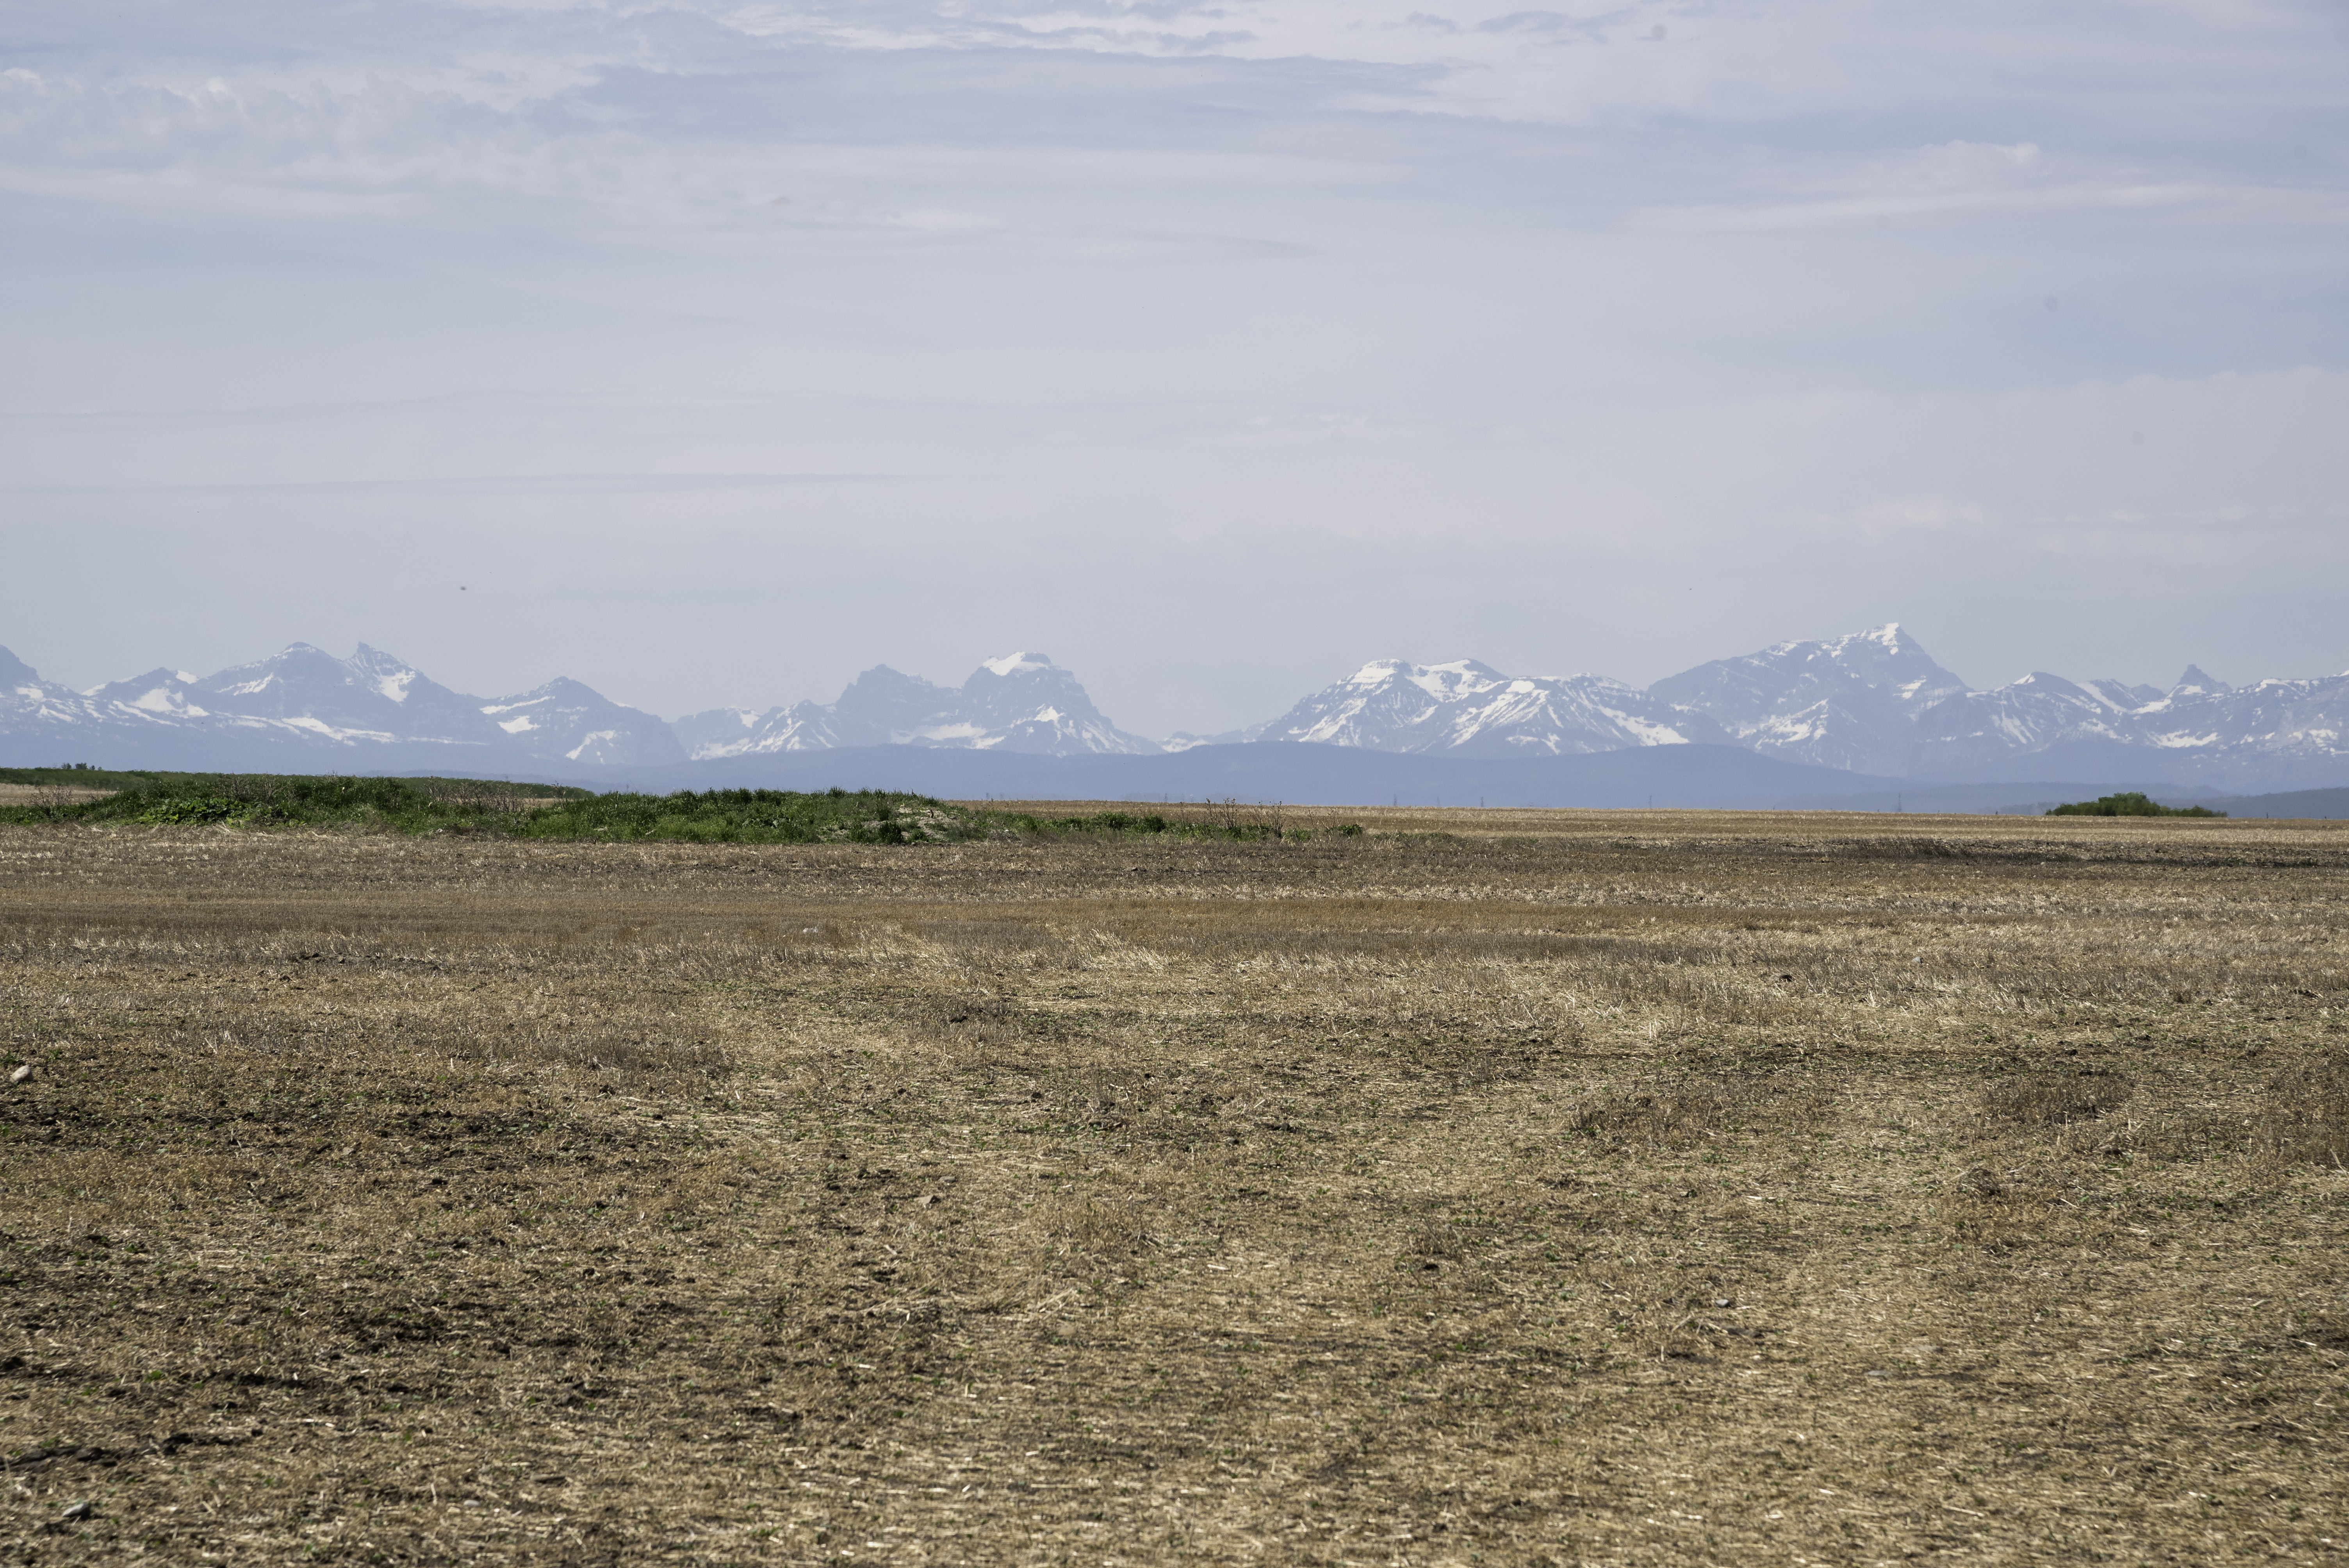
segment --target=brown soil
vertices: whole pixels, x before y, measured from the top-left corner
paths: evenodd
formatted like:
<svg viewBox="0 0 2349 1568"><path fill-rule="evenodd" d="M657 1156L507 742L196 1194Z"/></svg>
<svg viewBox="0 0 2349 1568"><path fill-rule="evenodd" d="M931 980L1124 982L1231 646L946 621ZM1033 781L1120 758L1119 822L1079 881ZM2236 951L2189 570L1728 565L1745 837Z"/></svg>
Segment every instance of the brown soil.
<svg viewBox="0 0 2349 1568"><path fill-rule="evenodd" d="M1352 813L1371 833L1259 844L1089 839L922 848L607 847L215 830L0 829L0 1042L34 1073L0 1093L0 1550L23 1562L1132 1563L2321 1562L2349 1558L2342 1443L2349 1142L2349 825L1468 811Z"/></svg>

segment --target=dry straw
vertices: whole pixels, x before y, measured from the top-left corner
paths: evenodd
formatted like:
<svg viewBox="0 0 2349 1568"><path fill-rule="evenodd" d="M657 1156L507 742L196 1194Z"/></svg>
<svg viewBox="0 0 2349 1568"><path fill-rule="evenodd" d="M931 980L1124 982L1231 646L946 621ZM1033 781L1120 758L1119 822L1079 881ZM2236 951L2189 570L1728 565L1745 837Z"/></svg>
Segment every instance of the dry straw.
<svg viewBox="0 0 2349 1568"><path fill-rule="evenodd" d="M0 832L0 1192L8 1218L0 1264L0 1533L39 1560L934 1561L1609 1562L2330 1559L2341 1542L2349 972L2337 899L2349 839L2323 825L1384 810L1356 838L1292 810L1259 842L1027 836L953 847L580 846L180 830Z"/></svg>

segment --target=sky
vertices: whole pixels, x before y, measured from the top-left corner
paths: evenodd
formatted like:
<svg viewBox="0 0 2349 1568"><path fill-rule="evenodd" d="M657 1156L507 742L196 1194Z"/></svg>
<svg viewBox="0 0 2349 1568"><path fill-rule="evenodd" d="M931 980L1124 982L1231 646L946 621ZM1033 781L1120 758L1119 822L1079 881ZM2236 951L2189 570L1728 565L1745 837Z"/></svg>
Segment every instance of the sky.
<svg viewBox="0 0 2349 1568"><path fill-rule="evenodd" d="M1371 658L1478 658L1514 674L1601 673L1640 684L1704 660L1897 621L1978 686L2037 670L2168 686L2189 660L2230 682L2349 669L2349 6L2250 0L1671 3L1532 9L1457 0L808 0L0 1L0 645L77 687L167 665L202 673L306 640L343 655L362 640L485 696L566 675L660 715L830 697L874 663L947 682L1014 648L1050 654L1128 730L1211 732L1265 718Z"/></svg>

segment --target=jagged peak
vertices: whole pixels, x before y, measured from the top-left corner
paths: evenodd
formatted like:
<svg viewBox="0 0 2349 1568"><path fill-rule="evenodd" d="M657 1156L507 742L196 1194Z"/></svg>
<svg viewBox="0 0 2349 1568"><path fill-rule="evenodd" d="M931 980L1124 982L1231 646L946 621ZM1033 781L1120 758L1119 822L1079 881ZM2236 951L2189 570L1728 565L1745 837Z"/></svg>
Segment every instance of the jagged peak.
<svg viewBox="0 0 2349 1568"><path fill-rule="evenodd" d="M360 643L350 659L344 661L345 667L357 675L380 696L394 703L405 703L412 685L424 678L420 671L396 655Z"/></svg>
<svg viewBox="0 0 2349 1568"><path fill-rule="evenodd" d="M103 683L85 690L83 695L91 696L115 689L152 685L193 685L197 677L169 666L157 666L150 669Z"/></svg>
<svg viewBox="0 0 2349 1568"><path fill-rule="evenodd" d="M849 683L852 688L869 681L880 686L893 683L904 683L941 690L925 677L902 672L885 664L878 664L861 672Z"/></svg>
<svg viewBox="0 0 2349 1568"><path fill-rule="evenodd" d="M263 657L229 665L202 678L209 683L254 671L270 670L288 663L316 661L330 664L343 664L325 649L303 641L295 641Z"/></svg>
<svg viewBox="0 0 2349 1568"><path fill-rule="evenodd" d="M1878 626L1822 637L1787 639L1762 650L1765 654L1785 654L1806 648L1837 651L1848 650L1864 644L1872 644L1892 652L1922 653L1921 644L1897 621L1889 621Z"/></svg>
<svg viewBox="0 0 2349 1568"><path fill-rule="evenodd" d="M525 692L505 696L480 705L482 712L492 714L507 711L518 707L555 701L566 697L584 697L603 700L600 693L566 676L559 676Z"/></svg>
<svg viewBox="0 0 2349 1568"><path fill-rule="evenodd" d="M1464 658L1424 664L1403 658L1384 658L1368 661L1350 676L1336 685L1344 686L1376 686L1398 678L1417 680L1427 677L1465 676L1501 682L1510 678L1479 659Z"/></svg>
<svg viewBox="0 0 2349 1568"><path fill-rule="evenodd" d="M2003 690L2025 689L2033 691L2045 690L2065 695L2092 696L2090 689L2060 676L2043 670L2034 670L2009 683Z"/></svg>
<svg viewBox="0 0 2349 1568"><path fill-rule="evenodd" d="M983 659L974 676L985 671L999 677L1007 677L1033 671L1059 669L1048 654L1017 651L998 658Z"/></svg>

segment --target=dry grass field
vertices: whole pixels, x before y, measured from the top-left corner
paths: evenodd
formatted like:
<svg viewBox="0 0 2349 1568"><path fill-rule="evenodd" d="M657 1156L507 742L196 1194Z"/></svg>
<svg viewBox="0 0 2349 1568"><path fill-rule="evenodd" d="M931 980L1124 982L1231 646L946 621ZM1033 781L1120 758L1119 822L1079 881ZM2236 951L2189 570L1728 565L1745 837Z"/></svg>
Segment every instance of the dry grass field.
<svg viewBox="0 0 2349 1568"><path fill-rule="evenodd" d="M0 805L71 805L107 798L115 792L108 789L77 788L70 786L31 784L0 781Z"/></svg>
<svg viewBox="0 0 2349 1568"><path fill-rule="evenodd" d="M632 846L192 830L0 829L0 1556L10 1562L983 1563L2325 1563L2348 1561L2349 824L1409 810L1344 813L1371 832L1257 843L1089 836L923 847Z"/></svg>

